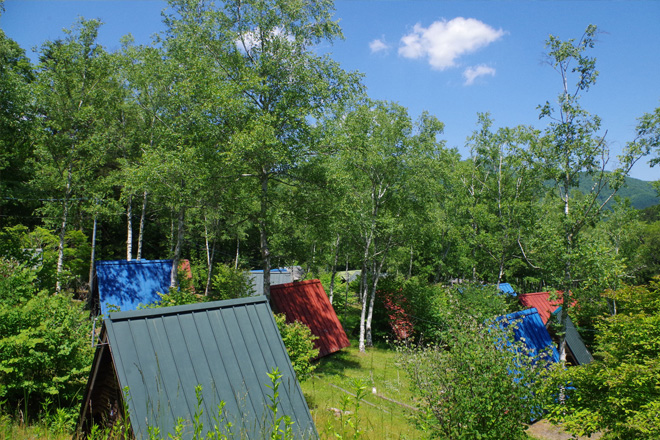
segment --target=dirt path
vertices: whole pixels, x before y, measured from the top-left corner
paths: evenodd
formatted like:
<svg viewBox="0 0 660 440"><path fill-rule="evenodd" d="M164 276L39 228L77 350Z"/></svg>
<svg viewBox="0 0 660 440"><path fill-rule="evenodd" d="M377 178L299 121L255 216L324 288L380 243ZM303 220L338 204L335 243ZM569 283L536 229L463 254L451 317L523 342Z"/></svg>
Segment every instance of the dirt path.
<svg viewBox="0 0 660 440"><path fill-rule="evenodd" d="M563 431L558 427L555 426L544 420L532 424L527 432L533 437L540 440L570 440L575 438ZM577 437L581 440L598 440L602 435L600 434L595 434L590 437Z"/></svg>

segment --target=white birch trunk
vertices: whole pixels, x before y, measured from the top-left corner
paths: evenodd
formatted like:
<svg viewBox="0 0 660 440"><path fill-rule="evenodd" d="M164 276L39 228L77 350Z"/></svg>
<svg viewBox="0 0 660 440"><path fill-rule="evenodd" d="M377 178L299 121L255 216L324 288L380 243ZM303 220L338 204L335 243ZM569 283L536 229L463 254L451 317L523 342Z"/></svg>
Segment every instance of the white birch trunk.
<svg viewBox="0 0 660 440"><path fill-rule="evenodd" d="M210 289L211 282L212 278L212 274L214 255L215 246L216 242L214 238L212 246L209 245L208 230L206 222L206 214L205 216L205 226L204 224L205 232L205 242L207 261L207 277L205 291L205 296L208 296Z"/></svg>
<svg viewBox="0 0 660 440"><path fill-rule="evenodd" d="M270 284L271 256L269 248L267 228L266 222L267 206L268 178L264 177L261 182L262 189L261 200L261 209L259 221L260 242L261 252L263 263L263 292L269 301L270 299Z"/></svg>
<svg viewBox="0 0 660 440"><path fill-rule="evenodd" d="M142 256L143 243L145 222L146 220L146 213L148 193L145 189L143 196L143 201L139 227L138 244L136 259L140 260Z"/></svg>
<svg viewBox="0 0 660 440"><path fill-rule="evenodd" d="M366 322L367 302L368 296L367 292L362 292L361 308L360 323L359 346L359 352L365 353L366 349L365 341L366 327ZM362 276L366 275L364 270ZM365 281L364 285L366 286L367 284Z"/></svg>
<svg viewBox="0 0 660 440"><path fill-rule="evenodd" d="M235 258L235 264L234 269L237 270L239 262L240 252L240 239L237 235L236 253Z"/></svg>
<svg viewBox="0 0 660 440"><path fill-rule="evenodd" d="M334 260L331 271L330 291L329 298L331 305L333 304L334 292L334 287L337 270L336 271L338 261L339 251L340 236L338 233L335 243L335 251Z"/></svg>
<svg viewBox="0 0 660 440"><path fill-rule="evenodd" d="M128 199L127 214L127 238L126 257L127 261L132 261L132 243L133 239L132 226L132 195L129 195Z"/></svg>

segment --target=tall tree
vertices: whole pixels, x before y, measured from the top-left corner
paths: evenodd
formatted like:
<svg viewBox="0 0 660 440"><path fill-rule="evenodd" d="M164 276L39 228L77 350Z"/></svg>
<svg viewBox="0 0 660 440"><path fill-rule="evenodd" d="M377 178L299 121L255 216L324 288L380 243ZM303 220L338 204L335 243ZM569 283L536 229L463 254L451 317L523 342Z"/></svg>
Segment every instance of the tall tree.
<svg viewBox="0 0 660 440"><path fill-rule="evenodd" d="M638 119L638 124L636 128L636 139L628 146L640 154L653 154L649 162L652 167L660 163L660 106L653 111L645 114Z"/></svg>
<svg viewBox="0 0 660 440"><path fill-rule="evenodd" d="M234 91L242 106L235 114L236 118L228 145L228 159L239 171L238 176L251 181L250 190L258 204L246 207L258 228L260 236L260 251L263 263L265 295L269 295L271 260L270 236L273 225L273 207L277 202L273 188L296 179L297 168L321 148L315 135L314 120L319 118L326 107L350 94L359 84L357 75L345 73L330 57L317 55L313 48L321 42L331 42L342 35L338 24L332 20L332 2L325 0L315 0L306 2L273 0L230 0L217 7L212 3L198 0L178 0L170 2L176 11L169 19L171 30L183 26L195 25L205 37L205 53L214 57L218 71L223 73L222 83Z"/></svg>
<svg viewBox="0 0 660 440"><path fill-rule="evenodd" d="M628 148L619 159L620 165L614 172L607 172L609 160L609 150L605 137L606 133L601 133L601 119L582 108L580 101L581 94L587 92L597 79L596 60L586 53L595 46L596 26L589 25L580 39L563 41L551 35L547 41L549 63L561 76L562 88L555 105L546 102L541 108L540 117L550 119L542 140L534 150L535 157L545 168L546 176L554 185L554 193L560 203L562 215L562 251L559 255L562 268L562 276L556 280L563 292L563 304L566 309L570 308L569 292L574 286L575 275L574 271L581 230L599 216L605 206L623 183L623 178L642 154L638 149ZM586 175L593 177L594 185L584 197L574 197L574 191L578 187L580 178ZM566 360L566 346L564 336L560 343L560 357ZM562 327L568 314L564 312L562 316ZM599 199L604 194L604 202Z"/></svg>
<svg viewBox="0 0 660 440"><path fill-rule="evenodd" d="M32 146L30 137L34 121L31 104L31 84L34 79L33 67L22 48L14 41L10 39L0 29L0 195L0 228L4 224L8 209L15 209L26 205L26 200L25 188L30 174L26 167L27 160L31 155Z"/></svg>
<svg viewBox="0 0 660 440"><path fill-rule="evenodd" d="M111 74L112 70L109 56L96 41L100 22L96 20L82 21L66 32L65 39L46 42L42 47L36 85L36 95L40 126L35 138L36 150L34 158L35 174L32 182L45 194L56 203L47 203L42 210L49 216L59 216L59 253L57 265L58 280L56 290L62 289L60 277L63 267L65 236L72 210L77 204L88 196L87 187L94 182L98 170L105 164L108 147L108 114L116 97L115 93L118 89Z"/></svg>
<svg viewBox="0 0 660 440"><path fill-rule="evenodd" d="M389 254L395 247L407 243L406 225L412 223L410 217L424 212L426 199L420 190L424 186L415 184L416 178L424 178L427 189L433 187L433 180L425 178L442 161L443 143L436 138L443 131L443 124L435 118L424 113L418 123L414 125L406 109L396 104L384 102L365 102L346 114L340 114L336 119L338 139L341 149L337 156L336 176L345 182L346 193L353 213L344 228L350 230L353 235L352 239L360 251L361 271L360 295L361 307L359 350L365 352L365 347L371 344L371 323L378 283Z"/></svg>
<svg viewBox="0 0 660 440"><path fill-rule="evenodd" d="M495 132L491 131L492 121L488 114L479 114L480 127L470 138L471 160L465 162L471 171L462 178L467 197L466 198L473 248L480 253L473 263L475 268L480 266L478 273L481 278L497 284L503 281L506 270L511 268L512 261L524 259L524 248L522 243L537 218L536 205L539 197L542 183L529 152L537 140L537 134L533 129L522 126L511 128L500 128Z"/></svg>

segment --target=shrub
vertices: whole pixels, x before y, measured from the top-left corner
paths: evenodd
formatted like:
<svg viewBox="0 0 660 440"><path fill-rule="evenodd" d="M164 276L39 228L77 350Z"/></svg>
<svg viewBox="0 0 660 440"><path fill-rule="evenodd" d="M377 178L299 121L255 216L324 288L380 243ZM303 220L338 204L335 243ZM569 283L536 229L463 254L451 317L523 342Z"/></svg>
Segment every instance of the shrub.
<svg viewBox="0 0 660 440"><path fill-rule="evenodd" d="M426 340L438 340L438 331L444 327L443 322L447 299L446 291L437 286L431 286L416 276L406 280L401 277L393 278L389 277L380 281L374 313L373 331L376 336L381 337L392 335L397 339L405 339L412 336Z"/></svg>
<svg viewBox="0 0 660 440"><path fill-rule="evenodd" d="M71 406L77 403L87 378L93 355L93 350L90 343L91 323L81 305L65 294L51 296L36 287L36 270L4 259L0 259L0 272L2 276L0 283L0 385L0 400L5 400L6 407L27 409L29 414L36 414L44 402L52 402L57 406ZM18 290L19 294L14 296L10 287L15 285L23 285Z"/></svg>
<svg viewBox="0 0 660 440"><path fill-rule="evenodd" d="M303 381L311 375L317 366L311 362L319 355L319 350L314 347L314 341L318 338L312 334L310 328L300 322L286 323L286 317L282 314L275 314L275 320L288 353L295 372L299 381Z"/></svg>
<svg viewBox="0 0 660 440"><path fill-rule="evenodd" d="M170 288L167 294L158 293L161 299L157 302L145 305L140 304L139 309L157 308L164 307L191 304L205 301L203 299L189 290L182 288Z"/></svg>
<svg viewBox="0 0 660 440"><path fill-rule="evenodd" d="M211 300L220 300L245 297L252 295L254 291L249 271L241 269L236 269L224 264L218 264L214 270L215 274L212 279L212 288L208 298Z"/></svg>
<svg viewBox="0 0 660 440"><path fill-rule="evenodd" d="M511 335L500 329L466 316L451 323L445 333L446 343L442 345L401 346L402 362L411 379L413 390L419 398L420 411L418 415L420 424L433 433L432 438L460 439L526 439L526 427L540 410L542 403L539 392L547 375L547 364L544 360L528 357L523 347L512 342Z"/></svg>
<svg viewBox="0 0 660 440"><path fill-rule="evenodd" d="M604 294L616 303L618 311L616 315L602 317L596 326L594 362L587 365L558 371L549 387L551 394L567 383L571 383L571 387L565 390L566 398L560 400L550 399L550 420L561 422L567 431L577 435L589 435L598 431L607 432L602 438L615 439L660 439L660 400L658 389L660 382L660 278L655 278L648 286L627 287Z"/></svg>

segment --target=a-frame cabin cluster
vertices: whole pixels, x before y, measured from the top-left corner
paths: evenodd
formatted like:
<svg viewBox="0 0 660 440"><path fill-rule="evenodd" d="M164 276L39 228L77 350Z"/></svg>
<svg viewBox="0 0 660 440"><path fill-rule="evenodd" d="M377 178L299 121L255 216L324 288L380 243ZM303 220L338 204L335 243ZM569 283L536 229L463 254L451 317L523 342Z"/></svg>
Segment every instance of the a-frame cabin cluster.
<svg viewBox="0 0 660 440"><path fill-rule="evenodd" d="M134 439L147 439L155 429L165 438L183 420L184 438L192 435L196 413L201 415L200 421L206 431L221 422L217 428L238 438L262 438L272 426L272 413L268 408L272 394L270 374L276 370L281 374L278 403L280 414L287 414L293 422L292 428L296 438L318 438L312 418L273 317L273 309L284 313L289 321L303 321L316 334L320 357L348 347L349 342L319 281L313 280L275 286L272 304L263 296L150 309L109 312L104 317L78 423L78 435L87 436L94 425L104 427L127 426ZM132 262L112 262L97 264L97 279L92 300L97 312L113 310L112 301L121 300L120 307L135 308L136 304L153 302L169 279L170 260L138 261ZM222 412L217 412L220 404L224 405Z"/></svg>

